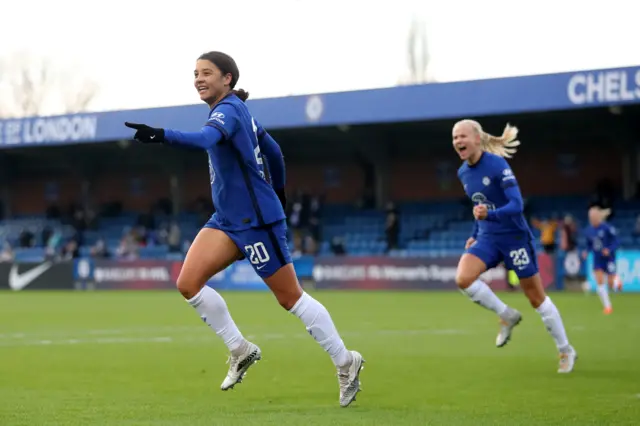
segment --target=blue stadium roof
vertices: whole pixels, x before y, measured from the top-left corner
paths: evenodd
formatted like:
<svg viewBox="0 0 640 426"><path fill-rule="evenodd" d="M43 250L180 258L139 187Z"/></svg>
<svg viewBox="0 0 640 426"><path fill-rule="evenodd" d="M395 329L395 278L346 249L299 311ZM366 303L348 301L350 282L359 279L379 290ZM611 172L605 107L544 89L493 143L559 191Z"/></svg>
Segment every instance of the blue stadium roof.
<svg viewBox="0 0 640 426"><path fill-rule="evenodd" d="M559 110L640 103L640 66L622 68L446 83L440 83L348 92L251 100L247 103L254 116L268 129L286 129L303 127L420 121ZM184 106L66 115L61 116L0 120L0 148L103 142L130 138L132 132L123 126L124 121L140 122L154 126L191 131L199 129L206 120L208 109L205 104Z"/></svg>

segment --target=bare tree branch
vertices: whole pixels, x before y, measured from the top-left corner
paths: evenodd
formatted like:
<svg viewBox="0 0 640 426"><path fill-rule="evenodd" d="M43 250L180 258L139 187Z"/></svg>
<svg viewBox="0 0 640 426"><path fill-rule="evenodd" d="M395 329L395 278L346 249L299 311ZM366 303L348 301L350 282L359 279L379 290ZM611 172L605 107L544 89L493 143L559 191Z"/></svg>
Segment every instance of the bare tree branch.
<svg viewBox="0 0 640 426"><path fill-rule="evenodd" d="M99 90L99 86L95 81L87 80L82 82L81 86L76 91L68 91L65 97L66 101L65 113L76 113L86 111L90 103L96 96Z"/></svg>
<svg viewBox="0 0 640 426"><path fill-rule="evenodd" d="M73 75L73 84L63 77L72 74L66 73L49 59L31 57L23 53L16 53L0 59L0 118L12 118L81 112L85 111L98 92L98 85L82 76Z"/></svg>

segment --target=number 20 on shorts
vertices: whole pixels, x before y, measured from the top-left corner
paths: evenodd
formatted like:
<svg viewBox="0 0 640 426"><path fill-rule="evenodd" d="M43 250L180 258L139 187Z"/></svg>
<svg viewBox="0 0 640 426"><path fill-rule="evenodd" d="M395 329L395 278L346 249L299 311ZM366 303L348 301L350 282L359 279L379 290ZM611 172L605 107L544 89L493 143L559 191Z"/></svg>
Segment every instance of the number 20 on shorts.
<svg viewBox="0 0 640 426"><path fill-rule="evenodd" d="M270 259L270 257L265 246L262 242L258 242L252 245L246 245L244 248L247 254L247 258L249 259L250 263L255 265L268 262Z"/></svg>

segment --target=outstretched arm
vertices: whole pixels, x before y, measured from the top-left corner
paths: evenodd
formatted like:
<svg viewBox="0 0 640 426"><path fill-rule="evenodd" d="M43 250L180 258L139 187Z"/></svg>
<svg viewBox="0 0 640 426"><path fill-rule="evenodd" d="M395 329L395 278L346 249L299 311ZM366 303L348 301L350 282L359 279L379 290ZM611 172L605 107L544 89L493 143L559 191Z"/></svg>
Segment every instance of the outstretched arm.
<svg viewBox="0 0 640 426"><path fill-rule="evenodd" d="M208 149L225 139L230 139L236 130L237 124L236 112L232 105L225 104L220 104L215 110L211 112L209 119L199 132L184 132L171 129L153 128L144 124L125 122L125 126L136 130L134 139L144 143L166 143L190 146L204 149Z"/></svg>
<svg viewBox="0 0 640 426"><path fill-rule="evenodd" d="M223 138L222 132L215 127L206 125L198 132L182 132L177 130L165 129L165 140L171 144L184 145L205 149L209 149L221 141Z"/></svg>

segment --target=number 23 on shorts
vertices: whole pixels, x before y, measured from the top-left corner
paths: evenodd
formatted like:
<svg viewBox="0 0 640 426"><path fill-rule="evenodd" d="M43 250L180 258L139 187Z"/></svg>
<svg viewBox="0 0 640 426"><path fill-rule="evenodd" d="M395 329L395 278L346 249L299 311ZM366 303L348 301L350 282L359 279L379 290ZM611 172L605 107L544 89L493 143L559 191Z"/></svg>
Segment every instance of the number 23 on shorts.
<svg viewBox="0 0 640 426"><path fill-rule="evenodd" d="M514 266L523 268L530 264L530 259L527 250L524 248L520 248L509 252L509 256Z"/></svg>
<svg viewBox="0 0 640 426"><path fill-rule="evenodd" d="M531 276L538 272L538 268L537 259L532 256L536 256L535 252L522 246L521 248L516 248L508 251L509 262L504 263L511 263L506 265L509 269L513 269L520 278Z"/></svg>

